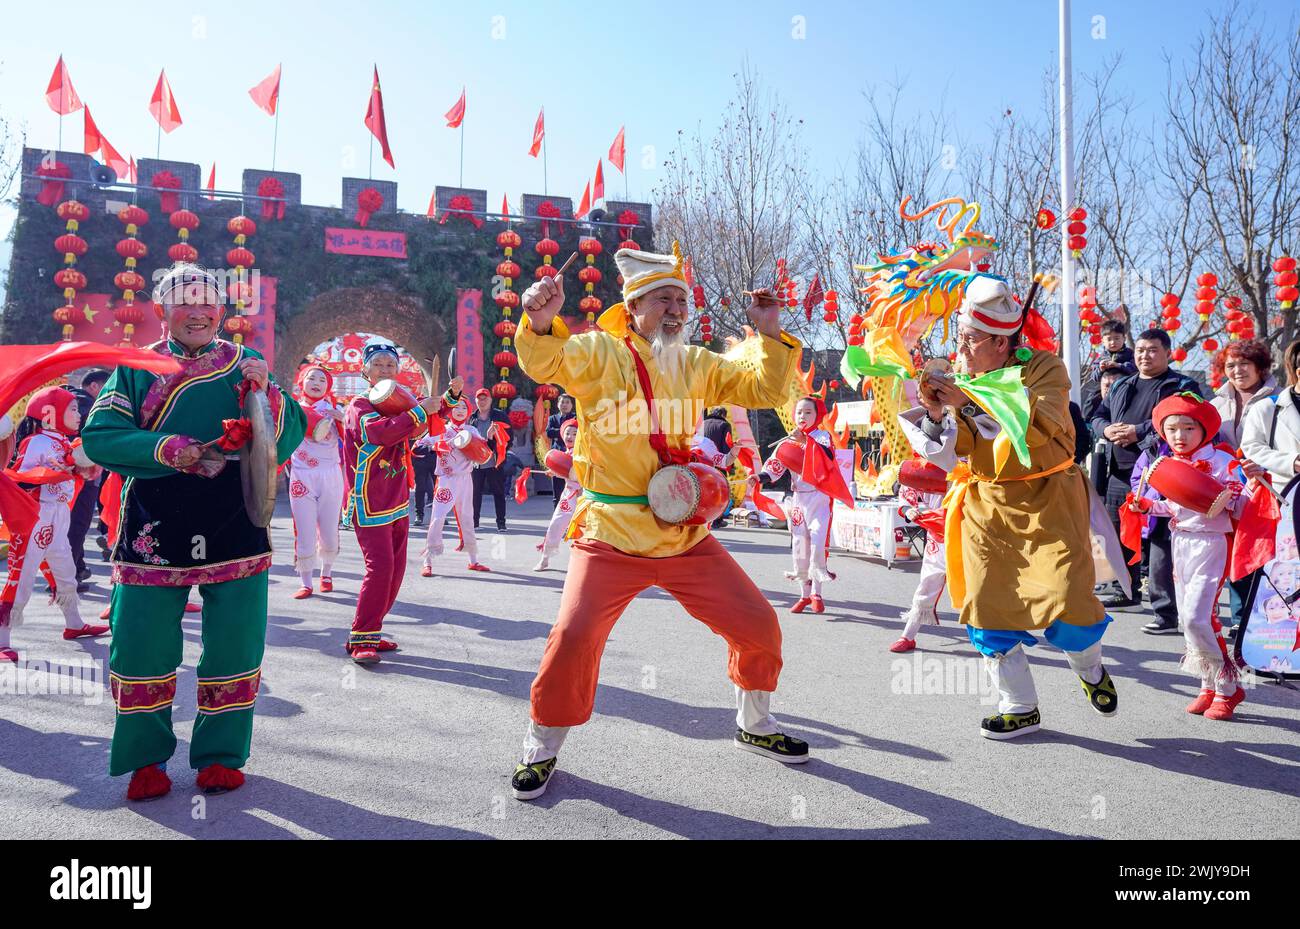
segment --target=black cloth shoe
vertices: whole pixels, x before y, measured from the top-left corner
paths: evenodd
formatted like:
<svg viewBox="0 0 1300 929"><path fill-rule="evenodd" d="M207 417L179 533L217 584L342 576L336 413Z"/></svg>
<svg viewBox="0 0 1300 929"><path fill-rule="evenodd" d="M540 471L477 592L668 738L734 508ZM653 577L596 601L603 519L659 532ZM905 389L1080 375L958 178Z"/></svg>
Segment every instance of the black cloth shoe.
<svg viewBox="0 0 1300 929"><path fill-rule="evenodd" d="M1103 674L1099 682L1092 684L1080 677L1084 692L1089 700L1091 706L1099 713L1108 718L1116 718L1118 706L1118 695L1113 682L1108 672L1103 667Z"/></svg>
<svg viewBox="0 0 1300 929"><path fill-rule="evenodd" d="M87 580L92 576L92 572L87 568L83 566L76 574L76 581L83 581Z"/></svg>
<svg viewBox="0 0 1300 929"><path fill-rule="evenodd" d="M1102 605L1111 608L1131 608L1138 605L1137 601L1125 596L1121 590L1117 592L1107 595L1099 596L1099 600Z"/></svg>
<svg viewBox="0 0 1300 929"><path fill-rule="evenodd" d="M558 757L529 764L518 763L511 780L512 792L515 799L523 801L535 799L544 794L557 763Z"/></svg>
<svg viewBox="0 0 1300 929"><path fill-rule="evenodd" d="M806 763L809 759L807 743L796 738L780 733L769 735L756 735L737 727L734 739L734 745L739 748L772 758L786 764Z"/></svg>
<svg viewBox="0 0 1300 929"><path fill-rule="evenodd" d="M1021 714L1001 713L985 718L981 723L981 733L983 737L995 740L1009 740L1039 730L1041 721L1039 710L1035 708L1029 712Z"/></svg>
<svg viewBox="0 0 1300 929"><path fill-rule="evenodd" d="M1142 626L1142 631L1147 634L1160 635L1177 633L1179 629L1176 621L1168 621L1158 618L1157 619Z"/></svg>

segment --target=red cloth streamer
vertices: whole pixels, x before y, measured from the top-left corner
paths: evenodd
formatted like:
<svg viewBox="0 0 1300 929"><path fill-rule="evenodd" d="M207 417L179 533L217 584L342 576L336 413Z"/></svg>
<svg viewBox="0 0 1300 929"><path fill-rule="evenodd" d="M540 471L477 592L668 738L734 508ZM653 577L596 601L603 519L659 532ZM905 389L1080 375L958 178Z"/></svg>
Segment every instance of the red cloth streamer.
<svg viewBox="0 0 1300 929"><path fill-rule="evenodd" d="M528 498L528 482L531 476L531 468L525 466L516 479L514 490L514 499L517 504L522 504L526 502Z"/></svg>
<svg viewBox="0 0 1300 929"><path fill-rule="evenodd" d="M473 204L471 198L465 195L457 195L450 201L448 209L439 220L440 224L445 224L449 218L465 219L474 225L476 229L483 227L483 219L472 214Z"/></svg>
<svg viewBox="0 0 1300 929"><path fill-rule="evenodd" d="M223 429L223 435L216 440L218 447L228 453L236 451L247 443L252 435L251 423L246 417L237 419L223 419L222 423Z"/></svg>
<svg viewBox="0 0 1300 929"><path fill-rule="evenodd" d="M926 511L919 511L912 521L923 529L939 543L944 543L945 513L941 510L928 510Z"/></svg>
<svg viewBox="0 0 1300 929"><path fill-rule="evenodd" d="M0 345L0 371L14 372L0 379L0 410L10 410L19 399L45 384L79 368L92 367L112 368L118 365L149 371L158 374L171 374L180 371L180 364L169 356L138 348L113 346L90 342L62 342L51 345Z"/></svg>
<svg viewBox="0 0 1300 929"><path fill-rule="evenodd" d="M181 180L169 171L163 170L152 176L150 185L156 188L175 189L180 189L182 185ZM180 198L178 194L159 191L160 205L162 212L170 214L180 209Z"/></svg>
<svg viewBox="0 0 1300 929"><path fill-rule="evenodd" d="M753 497L755 505L759 510L781 521L785 521L787 516L780 506L774 501L762 493L761 486L755 485L753 492ZM746 447L741 447L737 453L737 459L752 476L756 473L756 469L753 449Z"/></svg>
<svg viewBox="0 0 1300 929"><path fill-rule="evenodd" d="M355 215L355 220L362 228L366 228L372 214L383 207L384 199L381 193L372 186L361 190L357 197L357 211Z"/></svg>
<svg viewBox="0 0 1300 929"><path fill-rule="evenodd" d="M1276 530L1282 515L1277 498L1271 490L1271 479L1266 476L1257 480L1269 481L1269 486L1258 486L1247 501L1240 518L1232 544L1229 578L1235 582L1261 568L1275 557Z"/></svg>
<svg viewBox="0 0 1300 929"><path fill-rule="evenodd" d="M811 447L816 444L810 437L806 452L803 457L803 466L800 478L834 499L838 499L851 509L854 505L853 498L834 459L821 451L820 447L815 450Z"/></svg>
<svg viewBox="0 0 1300 929"><path fill-rule="evenodd" d="M1150 509L1151 501L1141 498L1137 498L1131 491L1119 511L1120 523L1120 540L1125 547L1135 553L1128 562L1129 566L1135 564L1141 559L1142 539L1142 532L1146 518L1141 514ZM1130 505L1137 505L1142 513L1135 512Z"/></svg>
<svg viewBox="0 0 1300 929"><path fill-rule="evenodd" d="M284 185L275 177L267 176L258 184L257 193L258 197L277 198L282 198L285 193ZM286 206L285 201L262 200L262 220L283 220Z"/></svg>
<svg viewBox="0 0 1300 929"><path fill-rule="evenodd" d="M1044 317L1035 308L1030 307L1025 315L1022 331L1022 339L1031 349L1053 352L1057 351L1056 333Z"/></svg>
<svg viewBox="0 0 1300 929"><path fill-rule="evenodd" d="M107 472L100 491L99 500L101 507L100 516L106 527L106 537L110 550L115 546L120 525L121 511L121 495L123 479L121 474L113 472Z"/></svg>
<svg viewBox="0 0 1300 929"><path fill-rule="evenodd" d="M44 179L37 197L38 202L47 207L53 207L63 200L64 188L63 179L71 178L71 171L66 164L57 161L47 166L43 164L37 168L35 173Z"/></svg>
<svg viewBox="0 0 1300 929"><path fill-rule="evenodd" d="M509 432L505 425L499 422L493 422L489 425L487 438L493 441L496 447L496 467L500 466L504 460L509 444Z"/></svg>

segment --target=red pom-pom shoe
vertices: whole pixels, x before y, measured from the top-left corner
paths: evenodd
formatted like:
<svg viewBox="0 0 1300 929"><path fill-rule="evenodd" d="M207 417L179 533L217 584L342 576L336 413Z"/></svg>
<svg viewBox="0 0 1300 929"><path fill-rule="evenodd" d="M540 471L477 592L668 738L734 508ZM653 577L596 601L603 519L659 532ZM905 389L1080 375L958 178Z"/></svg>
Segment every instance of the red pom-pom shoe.
<svg viewBox="0 0 1300 929"><path fill-rule="evenodd" d="M201 770L196 779L196 785L206 793L222 793L236 789L244 784L245 779L241 770L228 768L219 764L212 764Z"/></svg>
<svg viewBox="0 0 1300 929"><path fill-rule="evenodd" d="M325 593L332 592L334 588L333 585L332 578L327 576L321 576L320 581L320 586L321 592Z"/></svg>
<svg viewBox="0 0 1300 929"><path fill-rule="evenodd" d="M300 600L308 598L313 595L313 591L311 587L302 586L292 595L293 599Z"/></svg>
<svg viewBox="0 0 1300 929"><path fill-rule="evenodd" d="M62 635L65 640L72 640L84 637L95 637L108 633L110 628L108 625L91 625L87 624L77 629L64 629Z"/></svg>
<svg viewBox="0 0 1300 929"><path fill-rule="evenodd" d="M811 598L807 597L800 597L791 608L791 613L802 613L812 602Z"/></svg>
<svg viewBox="0 0 1300 929"><path fill-rule="evenodd" d="M825 606L823 598L818 595L814 595L811 599L811 609L813 613L822 614L825 610Z"/></svg>
<svg viewBox="0 0 1300 929"><path fill-rule="evenodd" d="M1186 712L1190 714L1199 715L1203 714L1209 709L1213 702L1215 697L1215 691L1212 689L1202 689L1198 695L1186 708Z"/></svg>
<svg viewBox="0 0 1300 929"><path fill-rule="evenodd" d="M422 565L420 573L420 577L432 577L433 575L432 566L425 564L427 565Z"/></svg>
<svg viewBox="0 0 1300 929"><path fill-rule="evenodd" d="M128 787L127 798L132 801L145 801L159 798L170 791L172 782L160 765L154 764L136 770L133 775Z"/></svg>
<svg viewBox="0 0 1300 929"><path fill-rule="evenodd" d="M475 562L477 563L472 563L468 566L468 570L483 572L491 572L491 569L487 565Z"/></svg>
<svg viewBox="0 0 1300 929"><path fill-rule="evenodd" d="M889 651L893 653L904 653L912 651L916 648L916 643L914 639L910 639L901 637L889 647Z"/></svg>
<svg viewBox="0 0 1300 929"><path fill-rule="evenodd" d="M1244 701L1246 695L1244 688L1238 687L1237 691L1231 696L1226 698L1216 697L1212 704L1204 713L1204 718L1220 721L1227 721L1233 718L1235 707Z"/></svg>

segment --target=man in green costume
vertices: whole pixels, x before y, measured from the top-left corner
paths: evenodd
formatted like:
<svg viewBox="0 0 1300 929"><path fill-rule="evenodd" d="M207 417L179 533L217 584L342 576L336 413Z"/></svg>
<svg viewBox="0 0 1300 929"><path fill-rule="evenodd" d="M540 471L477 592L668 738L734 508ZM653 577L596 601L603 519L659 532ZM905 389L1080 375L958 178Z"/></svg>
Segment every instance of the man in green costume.
<svg viewBox="0 0 1300 929"><path fill-rule="evenodd" d="M118 366L97 398L82 433L87 456L123 478L119 531L114 551L111 620L114 636L110 654L110 680L117 712L110 757L111 776L133 772L127 798L139 801L161 796L171 788L164 766L176 748L171 711L183 649L181 622L190 587L197 584L202 601L202 654L197 667L197 713L189 756L200 788L213 793L240 787L249 753L267 622L267 591L271 552L268 529L255 526L246 514L237 451L223 461L203 446L223 436L223 420L239 419L245 390L266 390L275 423L278 461L284 462L304 438L305 414L269 377L267 364L254 349L219 338L225 298L217 276L194 264L177 264L163 274L154 291L155 309L164 323L166 338L151 348L176 358L182 370L166 377Z"/></svg>

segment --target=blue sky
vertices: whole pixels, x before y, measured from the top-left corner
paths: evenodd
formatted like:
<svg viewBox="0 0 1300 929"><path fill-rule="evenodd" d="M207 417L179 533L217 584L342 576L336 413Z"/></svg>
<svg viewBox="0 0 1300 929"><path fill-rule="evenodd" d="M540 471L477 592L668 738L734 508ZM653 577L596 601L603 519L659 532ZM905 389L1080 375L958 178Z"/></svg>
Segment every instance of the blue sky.
<svg viewBox="0 0 1300 929"><path fill-rule="evenodd" d="M542 161L526 155L538 109L546 105L550 194L577 197L621 125L628 126L628 188L633 199L649 199L661 163L682 130L712 126L731 95L732 76L745 61L803 118L816 169L831 174L851 158L864 115L863 91L899 80L907 82L906 108L926 114L940 96L957 118L954 135L975 139L1004 109L1037 107L1040 74L1057 56L1056 0L833 2L826 0L661 3L387 2L131 2L128 16L108 16L105 4L66 0L56 9L28 3L10 6L0 33L0 111L26 129L30 146L54 146L59 122L42 95L58 54L63 53L77 90L104 134L125 155L152 156L157 130L146 107L160 68L166 67L185 125L162 139L162 157L218 165L218 187L237 188L243 167L270 167L273 121L253 105L246 90L284 63L277 168L302 173L305 201L326 205L339 203L341 175L366 176L369 135L363 125L373 64L378 62L396 171L375 156L374 177L399 181L399 208L424 212L435 184L457 183L459 133L444 127L443 115L466 85L465 184L486 189L493 209L506 191L517 208L519 192L542 192ZM1155 105L1164 86L1163 50L1180 54L1220 2L1157 0L1074 0L1075 71L1086 72L1116 53L1125 58L1120 85ZM64 120L64 149L80 148L82 115ZM607 192L621 197L625 179L606 164ZM0 214L0 235L7 234L10 219ZM1264 2L1268 15L1287 5ZM1099 23L1105 38L1090 37Z"/></svg>

